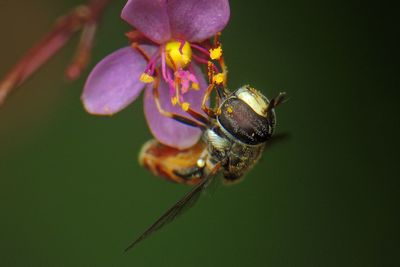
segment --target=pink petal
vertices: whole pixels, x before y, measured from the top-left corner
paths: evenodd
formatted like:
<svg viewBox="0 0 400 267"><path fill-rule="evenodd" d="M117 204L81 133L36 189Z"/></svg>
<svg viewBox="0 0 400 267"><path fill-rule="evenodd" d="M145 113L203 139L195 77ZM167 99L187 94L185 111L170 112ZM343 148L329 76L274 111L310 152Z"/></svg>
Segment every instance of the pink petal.
<svg viewBox="0 0 400 267"><path fill-rule="evenodd" d="M169 20L167 10L167 5L166 0L129 0L123 9L120 17L138 30L147 37L153 41L159 44L164 43L171 39Z"/></svg>
<svg viewBox="0 0 400 267"><path fill-rule="evenodd" d="M164 116L159 113L155 104L152 92L152 87L148 86L145 90L144 101L144 109L148 124L153 135L163 144L182 149L190 147L198 141L201 135L201 130L193 127L191 127ZM197 91L191 89L189 92L184 95L184 99L191 104L191 108L204 114L201 110L201 104L202 98L207 87L207 84L199 67L197 66L193 66L201 89ZM191 118L178 106L173 106L170 100L170 97L168 85L163 81L162 81L159 88L161 104L165 110L183 115Z"/></svg>
<svg viewBox="0 0 400 267"><path fill-rule="evenodd" d="M228 0L168 0L168 11L171 31L174 38L181 38L193 42L199 42L209 38L216 34L218 32L223 30L229 20L230 14L230 9Z"/></svg>
<svg viewBox="0 0 400 267"><path fill-rule="evenodd" d="M90 113L100 115L111 115L123 109L138 97L145 84L139 81L139 77L143 72L147 64L143 56L131 47L126 47L118 50L109 55L97 64L90 74L86 82L81 98L86 110ZM146 50L154 51L154 47L143 45Z"/></svg>

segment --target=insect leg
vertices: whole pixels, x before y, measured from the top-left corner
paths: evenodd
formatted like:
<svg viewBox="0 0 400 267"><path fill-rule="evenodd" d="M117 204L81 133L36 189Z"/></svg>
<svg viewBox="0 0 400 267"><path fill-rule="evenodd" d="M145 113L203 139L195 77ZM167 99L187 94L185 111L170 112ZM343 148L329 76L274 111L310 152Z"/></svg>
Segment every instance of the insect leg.
<svg viewBox="0 0 400 267"><path fill-rule="evenodd" d="M203 98L201 107L202 109L209 117L214 118L216 117L216 114L214 110L207 107L207 104L206 104L211 94L215 87L214 83L211 83L208 87L205 93Z"/></svg>
<svg viewBox="0 0 400 267"><path fill-rule="evenodd" d="M158 87L158 83L155 83L153 87L153 94L155 103L158 110L162 115L173 119L189 126L190 126L199 128L203 130L207 129L205 125L193 120L181 115L174 113L166 111L162 108L160 101Z"/></svg>
<svg viewBox="0 0 400 267"><path fill-rule="evenodd" d="M223 76L222 81L218 79L220 79L221 78L216 79L215 70L214 71L212 62L209 62L208 67L208 71L209 83L210 83L204 95L202 102L202 109L209 117L214 118L216 117L217 113L214 109L212 109L207 106L207 102L214 89L218 90L217 91L216 100L216 105L219 106L222 99L224 99L229 93L226 88L225 90L226 82L226 73L227 73L223 58L222 59L222 55L220 59L220 64L223 72L216 75L221 75Z"/></svg>
<svg viewBox="0 0 400 267"><path fill-rule="evenodd" d="M210 122L210 120L206 118L206 117L194 110L189 107L187 111L185 112L187 113L192 117L201 122L205 124L209 124Z"/></svg>
<svg viewBox="0 0 400 267"><path fill-rule="evenodd" d="M221 68L223 75L224 73L223 87L226 88L227 84L227 76L228 72L223 55L221 55L218 60L218 62ZM214 37L214 47L220 47L221 45L220 39L221 33L222 32L218 32Z"/></svg>

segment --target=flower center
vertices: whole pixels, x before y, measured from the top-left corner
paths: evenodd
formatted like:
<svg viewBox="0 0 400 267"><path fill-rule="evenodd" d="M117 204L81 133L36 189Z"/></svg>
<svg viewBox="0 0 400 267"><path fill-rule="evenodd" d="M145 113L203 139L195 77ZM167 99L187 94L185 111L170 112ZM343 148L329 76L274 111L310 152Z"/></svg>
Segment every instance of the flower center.
<svg viewBox="0 0 400 267"><path fill-rule="evenodd" d="M186 67L190 62L192 57L192 51L190 45L187 41L177 41L173 40L165 44L166 60L166 62L168 66L175 70L182 69Z"/></svg>

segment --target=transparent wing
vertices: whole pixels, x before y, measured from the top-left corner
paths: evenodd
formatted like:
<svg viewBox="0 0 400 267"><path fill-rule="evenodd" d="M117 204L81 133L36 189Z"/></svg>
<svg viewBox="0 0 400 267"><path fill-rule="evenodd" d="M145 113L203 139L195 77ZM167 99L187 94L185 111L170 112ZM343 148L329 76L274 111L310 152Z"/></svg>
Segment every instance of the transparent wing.
<svg viewBox="0 0 400 267"><path fill-rule="evenodd" d="M208 175L197 185L189 192L185 195L173 206L168 210L154 223L141 235L128 246L125 250L125 252L133 248L137 244L149 236L154 232L161 228L173 220L179 215L194 205L198 199L200 195L215 177L215 174L219 168L221 164L217 164L213 169L209 175Z"/></svg>

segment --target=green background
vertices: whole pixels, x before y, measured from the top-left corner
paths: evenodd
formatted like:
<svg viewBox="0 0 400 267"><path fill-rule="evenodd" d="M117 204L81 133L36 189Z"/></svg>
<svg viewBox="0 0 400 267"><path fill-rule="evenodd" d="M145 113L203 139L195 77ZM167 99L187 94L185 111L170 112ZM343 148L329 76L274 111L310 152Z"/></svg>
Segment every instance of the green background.
<svg viewBox="0 0 400 267"><path fill-rule="evenodd" d="M399 87L398 62L394 56L398 47L392 39L398 35L398 25L394 18L395 7L371 5L360 1L231 1L231 20L223 35L224 50L230 73L229 86L234 89L248 82L271 97L282 91L287 91L291 99L277 110L278 132L290 133L290 139L266 151L263 158L241 184L229 187L220 186L214 193L206 194L192 210L126 254L122 249L189 189L185 186L169 183L154 177L138 165L137 156L142 144L151 137L142 112L141 99L113 117L95 117L84 112L80 100L84 77L75 83L66 82L63 72L73 53L77 38L8 99L0 111L0 266L399 266L400 249L397 222L399 123L398 113ZM1 75L37 40L49 29L56 18L81 2L40 0L22 1L2 0L0 4L1 59L0 70ZM125 1L116 1L106 14L97 36L92 66L106 55L127 43L123 34L130 28L118 18Z"/></svg>

